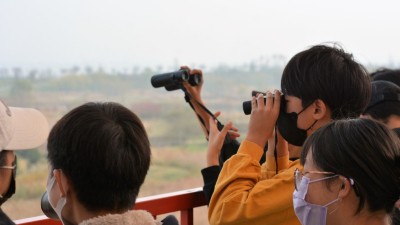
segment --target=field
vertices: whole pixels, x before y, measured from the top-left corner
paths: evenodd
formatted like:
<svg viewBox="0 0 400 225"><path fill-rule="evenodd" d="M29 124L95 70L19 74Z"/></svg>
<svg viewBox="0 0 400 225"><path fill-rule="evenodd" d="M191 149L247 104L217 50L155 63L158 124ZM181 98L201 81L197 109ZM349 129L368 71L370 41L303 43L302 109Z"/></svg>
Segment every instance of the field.
<svg viewBox="0 0 400 225"><path fill-rule="evenodd" d="M182 91L167 92L162 88L158 89L152 88L149 81L151 72L147 74L119 76L107 74L87 75L66 75L59 77L30 77L26 78L6 77L0 77L0 93L8 104L14 106L35 107L42 111L48 119L51 126L63 115L74 107L89 101L117 101L134 111L143 121L152 144L152 163L146 180L141 189L139 197L147 196L203 186L200 170L206 165L205 159L207 144L194 113L184 100ZM258 72L234 71L210 75L204 86L203 97L208 107L212 112L219 111L223 113L220 119L222 123L232 120L244 136L248 117L242 113L242 102L250 99L251 90L264 90L268 88L276 87L276 76L268 76L265 80L265 74ZM17 191L13 197L1 207L12 219L19 219L43 214L40 207L40 198L45 191L47 175L46 145L42 145L38 150L16 152L18 156ZM195 224L207 224L207 206L195 210Z"/></svg>
<svg viewBox="0 0 400 225"><path fill-rule="evenodd" d="M200 170L205 164L205 155L203 151L194 151L182 149L163 149L153 149L153 153L152 164L147 178L141 189L140 195L141 197L198 187L202 187L202 180ZM17 193L7 202L2 207L7 214L13 219L19 219L43 214L40 207L40 198L45 190L47 175L47 164L44 159L37 167L26 170L22 166L24 161L19 160L20 171L17 177ZM202 220L206 223L206 208L202 209L196 209L196 219ZM196 224L207 224L197 220Z"/></svg>

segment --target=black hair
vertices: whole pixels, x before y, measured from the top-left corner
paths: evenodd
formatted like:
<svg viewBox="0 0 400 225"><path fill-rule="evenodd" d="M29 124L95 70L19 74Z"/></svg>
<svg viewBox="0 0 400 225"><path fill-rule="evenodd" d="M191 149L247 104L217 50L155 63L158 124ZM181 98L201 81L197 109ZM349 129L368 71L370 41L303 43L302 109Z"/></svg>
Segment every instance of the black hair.
<svg viewBox="0 0 400 225"><path fill-rule="evenodd" d="M381 122L369 119L356 118L358 119L339 120L332 122L325 126L319 129L309 136L304 145L300 160L303 166L306 162L306 157L308 153L312 154L314 164L322 171L327 171L335 173L354 180L354 189L359 198L358 208L356 214L364 208L367 202L369 212L374 212L380 210L384 210L389 214L394 208L394 203L399 199L400 191L400 140L394 132Z"/></svg>
<svg viewBox="0 0 400 225"><path fill-rule="evenodd" d="M80 203L91 211L107 210L113 212L118 212L132 208L136 200L140 187L143 183L149 168L151 155L150 145L146 131L140 119L131 111L120 104L111 102L99 103L90 102L82 105L72 110L60 119L54 126L49 135L47 147L50 166L54 169L60 169L70 181Z"/></svg>
<svg viewBox="0 0 400 225"><path fill-rule="evenodd" d="M372 96L370 102L368 106L363 114L369 115L373 118L381 121L387 124L388 119L391 115L395 115L400 116L400 87L393 83L389 81L382 80L372 81Z"/></svg>
<svg viewBox="0 0 400 225"><path fill-rule="evenodd" d="M392 82L399 86L400 86L400 69L395 69L381 68L370 74L370 75L373 81L382 80L384 80Z"/></svg>
<svg viewBox="0 0 400 225"><path fill-rule="evenodd" d="M325 45L317 45L297 54L290 59L283 72L281 82L281 89L284 95L291 95L300 98L304 107L316 100L320 99L330 108L332 115L332 119L351 118L358 117L365 109L369 101L371 93L371 87L369 74L363 66L355 61L352 55L344 51L340 46L336 45L332 47Z"/></svg>

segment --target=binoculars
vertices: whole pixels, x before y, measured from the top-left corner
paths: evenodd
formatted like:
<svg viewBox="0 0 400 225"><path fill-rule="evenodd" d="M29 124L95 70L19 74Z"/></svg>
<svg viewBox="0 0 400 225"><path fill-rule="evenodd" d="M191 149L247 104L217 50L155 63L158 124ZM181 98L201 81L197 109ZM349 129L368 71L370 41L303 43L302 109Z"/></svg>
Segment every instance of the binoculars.
<svg viewBox="0 0 400 225"><path fill-rule="evenodd" d="M244 101L242 104L244 114L247 115L251 114L252 109L252 105L251 100L249 101ZM282 100L281 100L280 108L280 112L285 112L286 106L284 99ZM252 96L257 96L258 92L259 93L264 95L264 105L266 102L266 93L257 91L252 91ZM283 98L283 94L281 97L281 99Z"/></svg>
<svg viewBox="0 0 400 225"><path fill-rule="evenodd" d="M41 208L43 212L47 217L55 220L59 220L59 219L56 213L52 207L49 201L48 197L48 193L46 192L42 195L41 202Z"/></svg>
<svg viewBox="0 0 400 225"><path fill-rule="evenodd" d="M168 91L172 91L174 90L181 89L182 88L182 84L183 82L187 82L192 86L197 86L201 81L201 76L198 74L191 75L189 74L189 70L185 69L180 69L180 70L173 72L166 73L153 75L151 79L151 83L154 88L163 87Z"/></svg>

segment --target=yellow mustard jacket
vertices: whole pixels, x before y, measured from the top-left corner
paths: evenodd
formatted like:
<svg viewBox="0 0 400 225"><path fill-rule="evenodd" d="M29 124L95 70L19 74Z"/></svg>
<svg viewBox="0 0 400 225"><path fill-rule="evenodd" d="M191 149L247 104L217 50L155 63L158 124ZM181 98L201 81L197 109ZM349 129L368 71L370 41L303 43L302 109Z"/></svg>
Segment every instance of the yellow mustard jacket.
<svg viewBox="0 0 400 225"><path fill-rule="evenodd" d="M293 206L292 197L294 189L294 170L297 168L303 170L298 159L292 162L290 162L288 156L278 158L278 174L275 174L275 162L267 153L266 165L260 166L259 161L263 153L263 149L255 143L245 140L241 144L237 153L224 163L223 167L217 181L211 200L208 213L210 225L247 224L256 225L261 224L266 225L301 225L295 214Z"/></svg>

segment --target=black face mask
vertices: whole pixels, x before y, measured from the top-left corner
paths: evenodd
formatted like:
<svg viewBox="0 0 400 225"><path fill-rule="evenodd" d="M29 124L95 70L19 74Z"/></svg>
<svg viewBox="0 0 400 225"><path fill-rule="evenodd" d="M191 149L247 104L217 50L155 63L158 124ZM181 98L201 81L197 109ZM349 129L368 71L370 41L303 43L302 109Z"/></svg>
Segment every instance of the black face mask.
<svg viewBox="0 0 400 225"><path fill-rule="evenodd" d="M297 123L298 117L303 111L309 107L312 103L311 103L305 107L298 113L293 112L291 113L286 113L286 103L285 99L281 99L281 103L279 116L277 122L277 127L280 133L285 140L289 143L296 146L302 146L307 137L307 131L312 128L317 121L317 119L308 129L304 130L297 127Z"/></svg>
<svg viewBox="0 0 400 225"><path fill-rule="evenodd" d="M15 193L16 187L15 183L15 179L14 172L11 179L10 185L8 190L3 197L0 197L0 206L10 198L11 198L11 196Z"/></svg>
<svg viewBox="0 0 400 225"><path fill-rule="evenodd" d="M0 206L10 198L11 198L14 193L15 193L16 187L15 177L16 175L16 167L15 167L12 172L12 175L10 185L8 190L7 191L4 195L5 196L0 197ZM15 161L13 162L13 166L17 165L16 164L17 159L15 156Z"/></svg>

